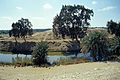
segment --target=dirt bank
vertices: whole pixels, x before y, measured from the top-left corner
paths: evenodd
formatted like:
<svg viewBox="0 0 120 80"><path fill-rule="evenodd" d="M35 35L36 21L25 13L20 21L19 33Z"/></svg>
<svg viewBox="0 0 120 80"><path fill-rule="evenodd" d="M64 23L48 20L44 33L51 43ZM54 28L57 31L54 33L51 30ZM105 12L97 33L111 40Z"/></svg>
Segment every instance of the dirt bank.
<svg viewBox="0 0 120 80"><path fill-rule="evenodd" d="M33 48L36 44L37 43L39 42L19 42L16 44L15 42L9 41L0 41L0 51L4 51L15 52L31 52L32 50L32 46ZM49 47L48 51L80 51L80 43L79 43L76 41L47 41L47 43Z"/></svg>
<svg viewBox="0 0 120 80"><path fill-rule="evenodd" d="M11 66L6 67L6 66L4 67L0 66L0 80L120 80L120 63L116 62L106 62L108 63L100 62L95 62L91 63L85 63L70 65L63 66L59 66L48 68L42 68L36 67L38 68L28 67L20 67L14 68L13 66L9 67Z"/></svg>
<svg viewBox="0 0 120 80"><path fill-rule="evenodd" d="M32 47L38 42L42 41L46 41L48 42L49 50L50 51L76 51L80 50L80 44L75 41L71 41L71 40L67 35L66 39L63 40L62 38L56 39L53 35L53 34L52 30L49 30L41 32L36 32L31 36L27 36L26 40L27 42L28 43L24 43L24 40L21 38L17 38L18 43L19 42L18 44L20 45L15 46L15 45L14 41L15 43L14 37L9 37L9 35L7 34L0 34L0 52L1 50L4 51L9 51L14 50L24 52L26 53L26 51L31 52L31 47ZM107 34L108 34L106 30L107 29L103 29L97 28L95 29L88 29L87 33L94 31L101 31L106 33ZM109 34L108 36L110 37L114 37L113 36Z"/></svg>

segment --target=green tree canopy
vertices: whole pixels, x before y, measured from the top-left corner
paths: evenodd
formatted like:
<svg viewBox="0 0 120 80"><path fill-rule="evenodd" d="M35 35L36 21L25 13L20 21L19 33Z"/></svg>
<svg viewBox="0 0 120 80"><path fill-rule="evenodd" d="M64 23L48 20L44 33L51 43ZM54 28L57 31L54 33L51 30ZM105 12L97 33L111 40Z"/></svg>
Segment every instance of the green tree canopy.
<svg viewBox="0 0 120 80"><path fill-rule="evenodd" d="M65 38L65 35L69 36L73 39L79 40L77 39L79 38L84 38L82 37L86 34L85 30L86 32L87 28L90 24L88 21L89 20L91 20L91 16L92 16L94 15L93 10L83 7L85 6L77 5L72 6L70 5L65 6L67 5L63 6L62 7L62 8L59 14L60 15L55 16L53 23L53 31L57 37L59 33L60 34L62 35L62 38Z"/></svg>
<svg viewBox="0 0 120 80"><path fill-rule="evenodd" d="M108 32L111 34L115 34L115 35L120 37L120 22L118 23L111 20L112 21L108 21L107 25L108 29Z"/></svg>
<svg viewBox="0 0 120 80"><path fill-rule="evenodd" d="M16 22L17 23L12 23L12 28L9 32L9 36L12 37L10 36L14 36L17 43L16 37L17 39L17 37L20 38L20 37L24 39L26 43L26 41L25 37L28 35L32 35L33 33L32 25L30 21L27 19L21 18L21 19Z"/></svg>
<svg viewBox="0 0 120 80"><path fill-rule="evenodd" d="M107 54L107 35L104 34L106 33L100 32L95 31L88 34L88 35L83 38L82 43L82 52L85 53L90 52L92 57L93 57L93 60L96 61L101 61L101 60L106 58Z"/></svg>

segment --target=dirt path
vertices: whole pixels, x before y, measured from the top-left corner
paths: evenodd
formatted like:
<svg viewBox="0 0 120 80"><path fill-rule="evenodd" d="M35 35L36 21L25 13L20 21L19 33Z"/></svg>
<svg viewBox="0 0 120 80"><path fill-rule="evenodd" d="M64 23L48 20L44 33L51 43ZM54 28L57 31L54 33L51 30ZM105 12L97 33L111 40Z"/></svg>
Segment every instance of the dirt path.
<svg viewBox="0 0 120 80"><path fill-rule="evenodd" d="M8 66L10 67L4 67L0 66L0 80L120 80L120 63L116 62L109 62L105 63L101 62L96 62L92 63L85 63L70 65L63 66L59 66L48 68L34 68L30 66L31 67L19 67L15 68L12 66L13 67Z"/></svg>

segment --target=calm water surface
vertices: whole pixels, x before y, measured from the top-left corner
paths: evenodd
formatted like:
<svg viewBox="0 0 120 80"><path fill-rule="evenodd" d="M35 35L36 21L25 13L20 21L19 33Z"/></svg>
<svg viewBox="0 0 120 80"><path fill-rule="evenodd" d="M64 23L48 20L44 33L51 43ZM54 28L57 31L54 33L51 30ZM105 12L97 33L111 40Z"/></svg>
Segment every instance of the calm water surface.
<svg viewBox="0 0 120 80"><path fill-rule="evenodd" d="M17 54L19 55L15 54L4 54L0 53L0 62L8 62L12 63L12 58L14 58L18 56L19 57L25 58L23 57L27 56L29 58L31 58L31 55ZM71 58L75 57L75 54L71 54L73 55L66 55L68 56L61 55L63 56L59 55L53 55L47 56L47 58L48 62L52 63L60 59L61 58ZM85 55L82 53L78 53L77 57L79 58L83 56L85 56L90 60L91 60L90 53L88 53Z"/></svg>

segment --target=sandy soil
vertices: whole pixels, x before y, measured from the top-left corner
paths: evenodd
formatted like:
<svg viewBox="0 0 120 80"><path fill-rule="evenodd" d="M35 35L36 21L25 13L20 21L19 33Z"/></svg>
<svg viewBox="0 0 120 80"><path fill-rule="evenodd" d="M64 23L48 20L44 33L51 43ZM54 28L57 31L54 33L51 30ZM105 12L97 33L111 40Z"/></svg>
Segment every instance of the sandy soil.
<svg viewBox="0 0 120 80"><path fill-rule="evenodd" d="M15 68L12 66L13 67L7 66L9 67L4 67L0 66L0 80L120 80L120 63L116 62L106 62L108 63L100 62L95 62L91 63L85 63L70 65L62 66L58 66L47 68L38 68L40 67L34 68L30 66L31 67L19 67Z"/></svg>

